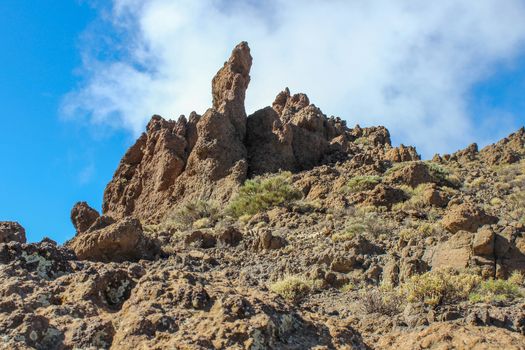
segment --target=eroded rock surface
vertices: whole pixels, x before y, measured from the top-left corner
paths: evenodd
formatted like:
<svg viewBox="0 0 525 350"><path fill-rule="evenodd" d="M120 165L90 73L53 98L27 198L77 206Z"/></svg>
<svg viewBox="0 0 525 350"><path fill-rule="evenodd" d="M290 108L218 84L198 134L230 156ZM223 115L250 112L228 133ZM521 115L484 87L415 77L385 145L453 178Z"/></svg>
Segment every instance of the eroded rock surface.
<svg viewBox="0 0 525 350"><path fill-rule="evenodd" d="M4 222L0 222L0 243L7 243L12 241L16 242L25 243L26 241L25 229L18 223L16 222L2 221Z"/></svg>

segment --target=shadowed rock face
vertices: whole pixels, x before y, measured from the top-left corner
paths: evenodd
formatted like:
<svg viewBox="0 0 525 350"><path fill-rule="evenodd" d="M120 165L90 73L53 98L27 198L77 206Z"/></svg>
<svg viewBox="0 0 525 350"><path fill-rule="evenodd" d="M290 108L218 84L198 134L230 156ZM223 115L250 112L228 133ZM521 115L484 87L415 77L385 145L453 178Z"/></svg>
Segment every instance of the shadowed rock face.
<svg viewBox="0 0 525 350"><path fill-rule="evenodd" d="M383 128L348 129L340 118L328 118L303 94L291 95L288 89L278 94L272 106L262 109L247 117L244 105L245 97L249 82L252 59L247 42L242 42L234 48L229 59L212 80L213 106L200 116L193 112L188 120L183 116L177 121L169 121L155 115L148 124L146 131L126 153L104 194L103 213L116 219L131 216L148 223L158 222L172 209L185 201L201 198L224 202L228 200L237 187L245 181L247 177L284 170L296 172L312 168L320 164L345 160L360 152L352 142L361 137L382 148L390 148L390 138L387 130Z"/></svg>
<svg viewBox="0 0 525 350"><path fill-rule="evenodd" d="M25 229L17 222L10 222L4 221L6 222L0 222L0 243L7 243L13 241L23 243L27 242L26 241Z"/></svg>

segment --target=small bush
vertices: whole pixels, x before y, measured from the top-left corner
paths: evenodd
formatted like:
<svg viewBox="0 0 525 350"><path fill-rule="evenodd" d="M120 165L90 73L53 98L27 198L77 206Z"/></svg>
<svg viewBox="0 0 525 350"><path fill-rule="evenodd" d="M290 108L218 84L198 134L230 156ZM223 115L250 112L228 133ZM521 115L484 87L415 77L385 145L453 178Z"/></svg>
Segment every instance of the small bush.
<svg viewBox="0 0 525 350"><path fill-rule="evenodd" d="M523 220L525 217L525 191L518 191L511 194L506 197L507 213L506 213L511 219L516 220Z"/></svg>
<svg viewBox="0 0 525 350"><path fill-rule="evenodd" d="M366 290L361 293L360 301L363 309L366 313L378 313L383 315L392 316L400 313L404 304L403 296L398 292L391 290L386 290L374 288L375 289Z"/></svg>
<svg viewBox="0 0 525 350"><path fill-rule="evenodd" d="M271 291L280 295L284 298L288 300L296 302L300 300L309 294L312 288L312 282L303 278L299 276L287 276L282 279L270 285L270 289Z"/></svg>
<svg viewBox="0 0 525 350"><path fill-rule="evenodd" d="M422 302L431 306L436 306L455 302L465 300L471 292L481 281L481 277L472 273L460 272L449 269L441 269L443 270L432 271L419 275L414 276L401 287L409 302Z"/></svg>
<svg viewBox="0 0 525 350"><path fill-rule="evenodd" d="M487 180L483 177L478 177L470 182L469 184L468 182L468 187L472 189L478 189L486 185L487 184Z"/></svg>
<svg viewBox="0 0 525 350"><path fill-rule="evenodd" d="M346 187L347 191L351 193L359 192L373 189L375 186L381 182L381 177L377 176L365 175L367 176L356 176L350 179Z"/></svg>
<svg viewBox="0 0 525 350"><path fill-rule="evenodd" d="M169 216L168 221L172 223L180 228L185 229L192 227L196 222L200 228L209 227L214 225L220 218L220 211L218 206L215 202L200 200L187 202Z"/></svg>
<svg viewBox="0 0 525 350"><path fill-rule="evenodd" d="M489 303L492 302L501 302L510 301L523 296L521 289L521 285L523 284L523 276L516 272L507 280L498 279L496 280L493 279L481 282L477 288L469 296L469 300L474 303L481 302Z"/></svg>
<svg viewBox="0 0 525 350"><path fill-rule="evenodd" d="M368 145L370 142L368 138L366 137L361 137L357 138L354 142L357 144Z"/></svg>
<svg viewBox="0 0 525 350"><path fill-rule="evenodd" d="M368 234L375 237L388 233L392 229L388 223L381 219L377 212L368 212L360 210L356 210L351 214L352 216L347 220L343 229L332 236L333 241L341 241L350 240L360 234Z"/></svg>
<svg viewBox="0 0 525 350"><path fill-rule="evenodd" d="M449 182L449 176L451 175L449 170L438 164L430 161L429 161L425 163L428 169L431 176L440 182L444 183L445 182Z"/></svg>
<svg viewBox="0 0 525 350"><path fill-rule="evenodd" d="M411 188L410 186L403 185L399 187L405 194L409 199L404 202L396 203L393 207L394 210L402 210L406 211L411 210L422 210L428 206L424 199L423 195L426 190L432 186L431 184L421 184L415 188Z"/></svg>
<svg viewBox="0 0 525 350"><path fill-rule="evenodd" d="M357 287L354 283L351 282L348 282L340 288L340 290L341 292L346 293L354 291L358 289L358 285Z"/></svg>
<svg viewBox="0 0 525 350"><path fill-rule="evenodd" d="M266 210L272 207L288 205L297 200L302 198L302 192L292 186L291 177L291 172L282 172L276 175L263 177L257 177L251 180L247 180L239 190L239 192L229 205L228 210L234 217L239 217L247 214L252 215Z"/></svg>
<svg viewBox="0 0 525 350"><path fill-rule="evenodd" d="M439 231L436 224L426 223L421 224L412 226L408 228L402 229L399 233L399 237L404 241L408 242L410 239L415 238L421 239L436 235Z"/></svg>

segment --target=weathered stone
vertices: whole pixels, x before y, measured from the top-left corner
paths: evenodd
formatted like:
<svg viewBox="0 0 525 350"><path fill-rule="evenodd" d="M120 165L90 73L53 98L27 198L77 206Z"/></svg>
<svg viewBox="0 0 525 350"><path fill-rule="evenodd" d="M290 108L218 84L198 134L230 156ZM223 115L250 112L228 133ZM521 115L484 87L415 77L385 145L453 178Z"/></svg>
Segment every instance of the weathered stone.
<svg viewBox="0 0 525 350"><path fill-rule="evenodd" d="M487 227L481 229L475 234L472 245L473 252L475 255L486 256L494 256L494 248L495 234L491 228Z"/></svg>
<svg viewBox="0 0 525 350"><path fill-rule="evenodd" d="M385 154L385 159L395 163L400 162L417 161L421 159L414 146L404 146L402 143L399 147L395 147L388 150Z"/></svg>
<svg viewBox="0 0 525 350"><path fill-rule="evenodd" d="M128 218L99 230L94 231L81 235L75 237L68 245L75 253L79 259L105 262L112 261L132 261L144 258L153 258L156 253L156 247L144 236L140 222L136 219Z"/></svg>
<svg viewBox="0 0 525 350"><path fill-rule="evenodd" d="M1 221L0 224L0 243L7 243L12 241L21 243L25 243L26 241L25 229L17 222Z"/></svg>
<svg viewBox="0 0 525 350"><path fill-rule="evenodd" d="M497 222L497 218L493 216L486 214L484 210L470 203L465 203L463 204L457 205L451 208L442 219L442 225L449 231L453 233L463 230L471 232L476 232L478 228L484 225L493 224Z"/></svg>
<svg viewBox="0 0 525 350"><path fill-rule="evenodd" d="M431 265L432 265L432 269L436 269L449 267L458 269L465 268L469 265L472 250L471 248L471 244L473 237L472 233L465 231L459 231L447 241L438 245L435 249L433 253Z"/></svg>
<svg viewBox="0 0 525 350"><path fill-rule="evenodd" d="M86 202L77 202L74 206L71 211L71 220L76 230L77 234L83 233L88 230L99 217L99 213L94 209L89 206Z"/></svg>

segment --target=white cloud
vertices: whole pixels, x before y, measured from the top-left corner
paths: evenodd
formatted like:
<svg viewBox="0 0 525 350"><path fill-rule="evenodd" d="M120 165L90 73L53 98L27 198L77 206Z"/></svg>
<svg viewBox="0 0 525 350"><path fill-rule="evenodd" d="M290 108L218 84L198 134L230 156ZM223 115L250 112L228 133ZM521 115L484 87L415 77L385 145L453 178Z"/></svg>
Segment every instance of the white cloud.
<svg viewBox="0 0 525 350"><path fill-rule="evenodd" d="M250 43L254 60L252 79L247 96L247 111L251 112L270 104L277 93L287 86L294 92L305 92L326 114L339 116L347 120L349 125L387 125L396 141L414 145L427 156L437 152L452 151L475 140L477 132L467 106L468 92L474 84L488 77L496 64L509 62L522 52L525 39L525 4L522 0L436 1L349 0L301 1L270 0L258 5L256 1L180 0L114 0L109 19L120 36L118 59L100 60L86 53L84 62L85 84L64 98L64 111L72 115L88 115L94 123L107 123L139 133L153 113L172 118L195 110L202 113L211 105L211 78L226 59L235 44L244 39ZM84 42L86 52L92 52L102 38L92 35L90 40Z"/></svg>

